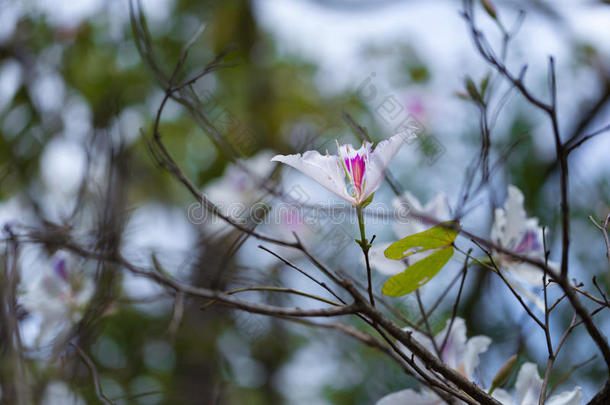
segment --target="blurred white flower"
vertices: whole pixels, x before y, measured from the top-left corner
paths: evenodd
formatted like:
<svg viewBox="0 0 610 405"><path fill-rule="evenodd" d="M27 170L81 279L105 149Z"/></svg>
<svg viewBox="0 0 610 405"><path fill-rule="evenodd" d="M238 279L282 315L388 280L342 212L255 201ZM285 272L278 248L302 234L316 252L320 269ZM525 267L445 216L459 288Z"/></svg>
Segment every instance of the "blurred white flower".
<svg viewBox="0 0 610 405"><path fill-rule="evenodd" d="M68 385L62 381L53 380L47 383L42 399L40 402L41 405L54 405L63 403L64 404L85 405L86 403L78 393L70 389Z"/></svg>
<svg viewBox="0 0 610 405"><path fill-rule="evenodd" d="M432 226L414 217L410 214L417 214L437 219L440 222L449 220L450 215L447 195L443 193L438 194L426 204L422 205L418 199L408 191L395 198L392 203L396 217L393 224L393 228L395 235L398 240L410 235L423 231ZM403 261L399 260L392 260L385 257L384 252L393 242L374 244L369 251L369 255L371 266L384 275L393 275L403 272L407 266L433 253L433 251L427 251L411 255Z"/></svg>
<svg viewBox="0 0 610 405"><path fill-rule="evenodd" d="M284 163L298 170L308 176L333 193L355 206L361 206L378 189L385 175L385 171L396 154L405 141L403 135L396 135L381 142L373 149L372 144L366 141L362 145L357 151L351 144L338 145L338 155L322 155L317 151L308 151L303 154L289 155L277 155L271 160Z"/></svg>
<svg viewBox="0 0 610 405"><path fill-rule="evenodd" d="M465 322L462 318L456 317L444 346L442 345L448 332L449 324L434 338L436 345L441 351L441 359L444 364L460 373L469 380L473 380L475 370L479 363L479 355L486 351L491 341L489 337L481 335L467 339ZM380 400L375 405L405 405L409 404L426 405L439 405L445 402L428 388L422 388L421 393L410 388L387 395ZM432 353L437 353L430 339L422 333L405 328L412 333L412 337ZM426 367L421 361L416 360L419 367L425 371ZM411 352L403 348L406 354L410 356Z"/></svg>
<svg viewBox="0 0 610 405"><path fill-rule="evenodd" d="M31 313L41 316L42 322L36 343L38 343L51 335L57 335L63 332L74 323L78 322L82 316L82 312L92 296L94 289L93 281L77 271L66 255L59 253L53 256L50 268L43 270L39 278L26 288L21 301L24 307Z"/></svg>
<svg viewBox="0 0 610 405"><path fill-rule="evenodd" d="M508 196L503 208L496 208L494 220L491 231L491 240L496 244L517 254L536 259L544 260L543 234L537 218L527 218L523 205L524 199L523 195L519 189L513 185L508 186ZM521 281L538 288L542 288L542 272L533 265L516 260L505 254L494 252L494 258L498 266L509 273L516 280L511 280L511 285L520 293L536 304L540 308L544 311L544 305L538 296L534 294L521 284ZM549 261L549 266L556 268L556 264Z"/></svg>
<svg viewBox="0 0 610 405"><path fill-rule="evenodd" d="M447 196L443 192L439 193L431 200L423 206L416 197L407 190L400 196L395 198L392 203L398 218L394 223L393 228L395 233L399 238L403 238L409 235L421 232L433 226L411 216L413 215L420 215L436 219L440 222L448 220L450 216L448 200Z"/></svg>
<svg viewBox="0 0 610 405"><path fill-rule="evenodd" d="M517 377L516 386L516 401L514 401L513 396L503 389L496 389L492 396L504 405L538 405L543 381L538 374L537 365L533 363L525 363L522 366ZM548 405L581 405L582 401L582 393L580 387L576 387L573 391L565 391L549 398L546 403Z"/></svg>
<svg viewBox="0 0 610 405"><path fill-rule="evenodd" d="M222 177L213 181L203 190L205 195L216 205L222 213L235 219L248 217L248 212L257 201L265 194L261 184L266 182L273 169L273 165L270 161L273 152L265 150L250 158L240 161L241 167L236 164L229 165ZM204 214L205 222L205 229L211 236L233 229L221 219L208 213Z"/></svg>

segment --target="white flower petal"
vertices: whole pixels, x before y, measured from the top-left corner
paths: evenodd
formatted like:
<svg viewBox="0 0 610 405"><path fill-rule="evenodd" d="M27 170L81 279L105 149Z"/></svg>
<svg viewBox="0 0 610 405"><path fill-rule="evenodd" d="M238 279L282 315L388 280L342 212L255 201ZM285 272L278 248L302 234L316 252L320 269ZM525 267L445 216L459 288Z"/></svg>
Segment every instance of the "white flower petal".
<svg viewBox="0 0 610 405"><path fill-rule="evenodd" d="M511 184L508 188L508 196L503 208L495 209L494 221L491 231L491 239L496 243L507 249L514 250L521 255L540 260L544 260L543 233L537 218L527 218L523 205L524 198L522 192L516 187ZM509 273L514 279L542 289L542 272L535 266L515 260L507 255L497 252L496 257L498 266ZM517 283L511 283L519 292L523 291L539 308L543 309L542 301L535 295L521 286ZM553 262L548 265L556 266Z"/></svg>
<svg viewBox="0 0 610 405"><path fill-rule="evenodd" d="M354 146L350 144L343 144L338 147L338 153L340 157L348 158L349 159L354 158L359 155L363 156L371 151L372 144L370 142L364 141L359 149L354 148Z"/></svg>
<svg viewBox="0 0 610 405"><path fill-rule="evenodd" d="M528 263L520 262L507 262L503 264L503 268L509 272L513 277L519 280L538 288L543 288L543 273L539 268Z"/></svg>
<svg viewBox="0 0 610 405"><path fill-rule="evenodd" d="M491 234L490 236L492 241L499 245L503 246L504 229L506 222L506 214L504 210L500 208L496 208L494 212L494 219L491 230Z"/></svg>
<svg viewBox="0 0 610 405"><path fill-rule="evenodd" d="M419 213L423 211L423 208L417 198L407 190L401 195L395 198L392 203L397 217L393 224L393 230L398 238L403 238L412 234L418 233L424 230L421 221L408 215L414 212Z"/></svg>
<svg viewBox="0 0 610 405"><path fill-rule="evenodd" d="M376 402L376 405L439 405L444 402L435 394L429 391L424 391L420 393L411 389L407 389L405 390L399 391L388 395Z"/></svg>
<svg viewBox="0 0 610 405"><path fill-rule="evenodd" d="M366 200L371 194L375 192L380 185L384 177L386 168L388 167L391 161L404 144L406 140L402 134L399 134L378 143L370 154L369 166L367 167L366 182L365 190L361 199Z"/></svg>
<svg viewBox="0 0 610 405"><path fill-rule="evenodd" d="M466 336L466 327L465 322L462 318L456 317L453 324L445 345L441 353L443 362L452 368L458 370L463 363L463 354L465 353L467 337ZM451 322L447 320L447 324L445 327L435 338L438 347L440 348L447 334Z"/></svg>
<svg viewBox="0 0 610 405"><path fill-rule="evenodd" d="M491 343L491 339L487 336L479 335L481 336L476 336L469 339L466 345L466 349L462 359L463 365L467 378L472 379L474 376L474 372L480 361L479 356L486 351Z"/></svg>
<svg viewBox="0 0 610 405"><path fill-rule="evenodd" d="M442 352L442 359L447 365L461 373L468 379L472 380L474 376L474 372L479 363L479 358L480 354L486 351L491 343L491 339L486 336L477 336L467 339L465 322L461 317L456 317L453 324L451 331ZM447 325L435 338L438 346L442 345L445 336L450 323L449 321Z"/></svg>
<svg viewBox="0 0 610 405"><path fill-rule="evenodd" d="M537 308L544 312L545 309L543 300L540 297L540 296L534 293L529 289L525 287L518 281L514 280L510 278L506 278L507 281L520 296L525 298L529 301L535 304Z"/></svg>
<svg viewBox="0 0 610 405"><path fill-rule="evenodd" d="M547 405L582 405L582 392L580 387L576 387L573 391L565 391L559 394L553 396L548 400Z"/></svg>
<svg viewBox="0 0 610 405"><path fill-rule="evenodd" d="M389 276L395 275L403 272L411 265L436 252L438 250L434 249L424 251L413 254L407 258L400 260L395 260L386 258L384 252L393 242L386 242L384 243L376 244L369 250L369 260L372 268L376 269L381 274ZM360 261L363 265L366 261L362 255Z"/></svg>
<svg viewBox="0 0 610 405"><path fill-rule="evenodd" d="M370 265L383 275L394 275L403 272L407 266L401 260L394 260L386 258L384 252L393 242L375 244L369 251L369 255ZM364 263L364 257L361 255L361 262Z"/></svg>
<svg viewBox="0 0 610 405"><path fill-rule="evenodd" d="M533 363L523 363L517 377L516 387L517 399L517 405L537 405L539 401L542 385L542 380L539 375L537 365ZM577 387L573 390L560 393L549 398L546 403L548 405L582 405L582 392L580 387ZM493 392L493 397L504 405L513 405L514 403L510 395L504 390L498 389Z"/></svg>
<svg viewBox="0 0 610 405"><path fill-rule="evenodd" d="M411 336L427 350L432 353L435 354L436 352L434 348L434 346L430 338L426 335L425 334L418 331L413 330L409 328L404 328L403 330L410 332L411 332ZM405 348L405 352L407 352L410 356L411 354L412 353Z"/></svg>
<svg viewBox="0 0 610 405"><path fill-rule="evenodd" d="M493 391L492 397L497 400L504 405L514 405L514 402L512 396L506 391L502 389L497 389Z"/></svg>
<svg viewBox="0 0 610 405"><path fill-rule="evenodd" d="M431 200L425 205L424 210L425 213L438 219L446 219L449 215L449 204L447 194L440 192Z"/></svg>
<svg viewBox="0 0 610 405"><path fill-rule="evenodd" d="M411 193L407 191L400 196L395 198L392 203L398 218L393 224L393 229L396 235L401 238L417 233L421 232L431 227L431 225L425 223L417 218L409 217L409 213L425 215L437 219L441 222L449 219L450 215L447 196L443 193L438 194L423 207L420 201Z"/></svg>
<svg viewBox="0 0 610 405"><path fill-rule="evenodd" d="M538 403L542 385L542 380L538 373L537 365L534 363L524 363L521 368L518 374L516 383L517 401L518 405L537 405Z"/></svg>
<svg viewBox="0 0 610 405"><path fill-rule="evenodd" d="M299 154L293 155L277 155L270 160L284 163L292 167L315 180L324 187L338 196L346 200L352 204L356 203L353 197L347 194L345 182L345 172L342 167L338 156L334 155L328 155L324 156L316 151L306 151L303 155Z"/></svg>
<svg viewBox="0 0 610 405"><path fill-rule="evenodd" d="M395 197L393 201L393 206L397 209L402 207L409 210L409 211L413 210L417 212L421 212L425 210L424 209L418 198L413 195L410 191L405 191L402 195Z"/></svg>
<svg viewBox="0 0 610 405"><path fill-rule="evenodd" d="M451 328L451 330L441 354L441 359L445 364L459 372L467 378L472 380L474 376L474 371L479 363L479 355L486 351L492 340L485 336L477 336L468 340L466 334L466 327L465 322L461 317L456 317ZM406 328L404 330L412 333L412 337L428 350L432 353L436 353L433 345L430 339L422 333ZM450 322L448 321L444 329L434 337L437 347L441 347L447 334ZM411 353L401 345L401 349L410 357ZM424 368L423 364L419 364Z"/></svg>
<svg viewBox="0 0 610 405"><path fill-rule="evenodd" d="M263 150L250 158L228 165L222 176L209 182L202 191L217 207L223 214L234 218L245 215L251 206L263 196L264 190L261 186L272 172L274 165L270 160L274 154L268 150ZM201 219L205 224L205 231L208 236L220 239L234 229L223 221L213 216L204 215Z"/></svg>
<svg viewBox="0 0 610 405"><path fill-rule="evenodd" d="M504 207L506 214L507 221L504 226L503 241L503 246L509 246L518 242L526 229L527 229L527 219L525 210L523 205L524 201L524 197L521 191L514 185L508 185L508 197L505 203Z"/></svg>
<svg viewBox="0 0 610 405"><path fill-rule="evenodd" d="M412 338L416 341L428 351L431 353L436 354L434 346L431 339L426 335L418 331L412 329L408 327L402 329L405 331L411 333ZM420 357L415 357L414 361L419 368L424 373L432 375L433 373L427 370L426 365L418 358ZM403 353L410 357L412 356L412 352L401 343L398 343L398 346Z"/></svg>

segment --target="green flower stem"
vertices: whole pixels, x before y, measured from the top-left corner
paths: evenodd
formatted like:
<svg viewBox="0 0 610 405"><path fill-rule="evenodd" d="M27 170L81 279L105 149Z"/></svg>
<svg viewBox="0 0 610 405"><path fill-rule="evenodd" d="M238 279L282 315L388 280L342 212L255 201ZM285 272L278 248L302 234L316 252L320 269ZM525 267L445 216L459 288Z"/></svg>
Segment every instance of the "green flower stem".
<svg viewBox="0 0 610 405"><path fill-rule="evenodd" d="M367 273L368 289L368 293L371 305L371 306L375 307L375 302L373 293L372 288L371 271L369 257L369 250L371 246L366 238L365 233L365 226L363 214L363 209L361 206L357 206L356 209L359 225L361 239L356 241L360 246L363 252L365 259Z"/></svg>
<svg viewBox="0 0 610 405"><path fill-rule="evenodd" d="M463 250L459 248L458 248L455 244L453 245L456 250L472 260L469 264L470 265L468 266L477 264L490 270L496 273L497 273L497 269L492 266L493 265L492 261L488 258L484 258L480 259L472 256Z"/></svg>

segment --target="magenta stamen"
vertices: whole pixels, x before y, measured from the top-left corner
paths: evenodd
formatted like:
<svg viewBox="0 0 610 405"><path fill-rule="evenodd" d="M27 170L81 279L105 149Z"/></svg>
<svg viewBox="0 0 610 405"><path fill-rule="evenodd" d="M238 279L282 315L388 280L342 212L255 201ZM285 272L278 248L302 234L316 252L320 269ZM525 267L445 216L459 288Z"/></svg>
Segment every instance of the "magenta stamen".
<svg viewBox="0 0 610 405"><path fill-rule="evenodd" d="M362 193L362 185L365 172L366 168L365 160L363 156L358 155L351 160L351 172L354 184L359 193Z"/></svg>
<svg viewBox="0 0 610 405"><path fill-rule="evenodd" d="M68 275L66 267L66 262L65 258L59 258L55 260L54 267L55 272L63 281L68 282Z"/></svg>
<svg viewBox="0 0 610 405"><path fill-rule="evenodd" d="M518 245L515 249L514 248L515 253L526 253L534 251L540 249L540 244L534 231L527 231Z"/></svg>

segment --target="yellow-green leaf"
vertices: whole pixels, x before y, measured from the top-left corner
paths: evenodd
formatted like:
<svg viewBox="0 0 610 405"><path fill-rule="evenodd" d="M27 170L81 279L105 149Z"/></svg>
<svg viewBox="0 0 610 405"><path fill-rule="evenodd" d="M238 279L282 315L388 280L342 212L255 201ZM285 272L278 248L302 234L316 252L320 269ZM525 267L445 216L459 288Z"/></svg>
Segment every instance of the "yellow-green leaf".
<svg viewBox="0 0 610 405"><path fill-rule="evenodd" d="M399 260L418 252L433 249L444 247L452 244L455 240L459 231L459 224L455 221L447 221L425 231L408 236L394 243L387 248L384 253L386 257L390 259Z"/></svg>
<svg viewBox="0 0 610 405"><path fill-rule="evenodd" d="M454 251L453 246L447 246L439 250L409 266L404 272L393 276L385 283L382 289L383 294L394 297L402 296L411 293L428 282L440 271L453 255Z"/></svg>

